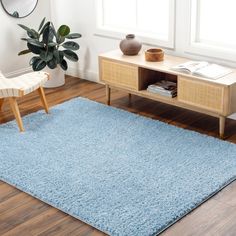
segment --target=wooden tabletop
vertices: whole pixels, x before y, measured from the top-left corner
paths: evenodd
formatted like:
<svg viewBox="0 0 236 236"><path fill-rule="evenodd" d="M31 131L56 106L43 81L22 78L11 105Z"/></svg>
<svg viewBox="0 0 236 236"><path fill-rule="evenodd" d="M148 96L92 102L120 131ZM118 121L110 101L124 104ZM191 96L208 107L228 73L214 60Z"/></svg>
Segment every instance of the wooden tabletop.
<svg viewBox="0 0 236 236"><path fill-rule="evenodd" d="M164 61L160 62L146 62L144 52L140 52L137 56L129 56L123 55L123 53L119 50L113 50L115 51L110 51L102 54L101 53L100 58L111 59L109 60L114 60L128 64L133 65L140 67L167 73L180 76L183 76L208 82L222 85L229 86L236 83L236 69L230 68L233 72L225 76L215 80L202 77L189 74L173 70L171 68L178 65L186 62L191 61L191 59L169 55L165 55L165 57Z"/></svg>

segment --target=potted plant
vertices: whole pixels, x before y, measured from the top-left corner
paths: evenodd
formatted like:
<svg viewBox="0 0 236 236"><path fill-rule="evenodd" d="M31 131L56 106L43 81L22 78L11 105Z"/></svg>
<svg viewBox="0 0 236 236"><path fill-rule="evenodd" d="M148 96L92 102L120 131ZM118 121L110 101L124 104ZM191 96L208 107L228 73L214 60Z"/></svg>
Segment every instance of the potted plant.
<svg viewBox="0 0 236 236"><path fill-rule="evenodd" d="M79 44L73 41L73 39L77 39L81 37L81 34L77 33L70 33L70 28L66 25L61 25L57 31L55 29L53 23L49 21L45 23L46 19L45 17L37 30L32 29L24 25L20 24L18 25L22 28L27 32L28 38L23 38L21 39L27 43L27 49L20 52L18 55L24 55L30 53L35 54L30 61L31 66L34 71L39 71L44 69L51 74L51 79L46 83L45 87L57 87L63 85L65 82L65 71L69 68L66 59L75 62L79 60L78 56L75 52L80 48Z"/></svg>

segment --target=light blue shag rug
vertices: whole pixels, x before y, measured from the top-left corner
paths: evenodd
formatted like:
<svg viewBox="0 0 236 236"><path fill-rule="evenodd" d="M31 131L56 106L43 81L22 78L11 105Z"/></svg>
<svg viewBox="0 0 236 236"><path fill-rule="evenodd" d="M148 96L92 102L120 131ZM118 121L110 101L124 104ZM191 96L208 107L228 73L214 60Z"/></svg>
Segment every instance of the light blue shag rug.
<svg viewBox="0 0 236 236"><path fill-rule="evenodd" d="M235 179L236 175L236 145L172 126L87 100L88 99L77 98L51 109L51 114L47 115L42 111L35 113L24 118L26 131L23 135L18 132L15 121L0 126L0 179L54 206L111 235L128 236L145 236L156 235L179 219Z"/></svg>

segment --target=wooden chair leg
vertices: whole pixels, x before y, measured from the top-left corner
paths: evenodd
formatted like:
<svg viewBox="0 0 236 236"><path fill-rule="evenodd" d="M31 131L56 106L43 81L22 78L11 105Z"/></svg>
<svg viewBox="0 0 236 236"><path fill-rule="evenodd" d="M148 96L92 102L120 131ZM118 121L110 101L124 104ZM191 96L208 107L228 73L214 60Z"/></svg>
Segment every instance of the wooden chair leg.
<svg viewBox="0 0 236 236"><path fill-rule="evenodd" d="M47 103L46 98L43 87L39 87L38 91L40 96L40 98L42 102L44 108L47 114L48 112L49 114L49 108Z"/></svg>
<svg viewBox="0 0 236 236"><path fill-rule="evenodd" d="M4 101L4 99L2 98L0 98L0 111L1 111Z"/></svg>
<svg viewBox="0 0 236 236"><path fill-rule="evenodd" d="M9 99L10 105L16 119L18 125L21 132L24 132L23 122L22 121L19 109L16 98L14 97L10 97Z"/></svg>

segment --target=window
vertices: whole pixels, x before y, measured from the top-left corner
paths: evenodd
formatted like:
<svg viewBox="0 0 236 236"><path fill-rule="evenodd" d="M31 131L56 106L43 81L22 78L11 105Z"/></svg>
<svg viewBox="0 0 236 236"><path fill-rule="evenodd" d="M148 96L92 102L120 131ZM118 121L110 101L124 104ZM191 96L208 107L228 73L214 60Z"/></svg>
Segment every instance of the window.
<svg viewBox="0 0 236 236"><path fill-rule="evenodd" d="M234 22L236 22L236 16L235 12L236 6L236 0L216 0L192 0L191 11L191 38L189 44L188 51L196 52L196 53L215 57L219 58L223 58L231 60L235 60L236 48L236 29L234 26Z"/></svg>
<svg viewBox="0 0 236 236"><path fill-rule="evenodd" d="M156 44L162 46L166 47L173 48L174 44L174 15L175 13L174 0L105 0L98 0L98 28L101 33L109 36L120 37L127 33L135 33L139 37L146 43Z"/></svg>
<svg viewBox="0 0 236 236"><path fill-rule="evenodd" d="M236 16L235 12L236 6L236 0L143 0L96 0L98 9L97 34L118 39L124 38L124 34L133 33L145 44L158 46L166 48L166 52L174 55L187 57L198 60L206 60L221 64L223 58L223 64L227 64L231 66L236 66Z"/></svg>

